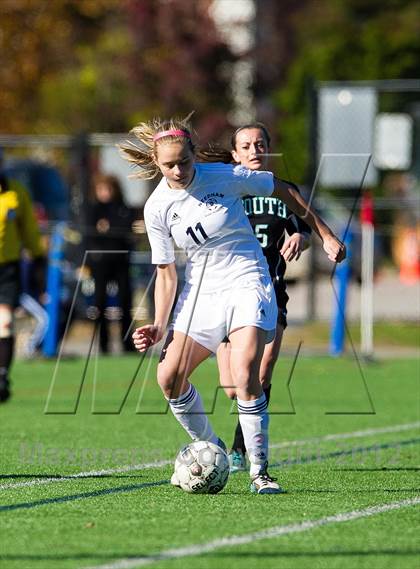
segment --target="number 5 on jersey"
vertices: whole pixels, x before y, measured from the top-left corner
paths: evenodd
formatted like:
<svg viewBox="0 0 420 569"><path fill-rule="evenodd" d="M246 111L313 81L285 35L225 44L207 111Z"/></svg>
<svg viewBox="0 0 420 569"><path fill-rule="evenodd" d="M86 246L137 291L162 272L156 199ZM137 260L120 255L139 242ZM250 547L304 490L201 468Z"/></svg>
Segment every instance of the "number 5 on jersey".
<svg viewBox="0 0 420 569"><path fill-rule="evenodd" d="M268 241L268 233L267 235L268 224L256 224L254 229L255 235L259 241L261 246L263 249L267 247Z"/></svg>

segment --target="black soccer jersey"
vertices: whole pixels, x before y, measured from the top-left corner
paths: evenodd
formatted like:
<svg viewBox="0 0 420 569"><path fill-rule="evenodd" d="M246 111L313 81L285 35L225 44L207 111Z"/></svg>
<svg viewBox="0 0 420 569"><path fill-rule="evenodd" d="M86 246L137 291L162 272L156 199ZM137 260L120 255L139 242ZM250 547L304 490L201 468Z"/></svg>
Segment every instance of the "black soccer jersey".
<svg viewBox="0 0 420 569"><path fill-rule="evenodd" d="M297 232L311 234L311 228L302 220L293 214L281 200L273 195L269 197L255 196L247 196L242 199L244 208L256 236L260 243L269 266L270 274L272 278L283 279L286 268L286 262L279 252L285 240L285 230L290 235ZM285 180L281 180L285 185L299 191L299 188L294 184Z"/></svg>

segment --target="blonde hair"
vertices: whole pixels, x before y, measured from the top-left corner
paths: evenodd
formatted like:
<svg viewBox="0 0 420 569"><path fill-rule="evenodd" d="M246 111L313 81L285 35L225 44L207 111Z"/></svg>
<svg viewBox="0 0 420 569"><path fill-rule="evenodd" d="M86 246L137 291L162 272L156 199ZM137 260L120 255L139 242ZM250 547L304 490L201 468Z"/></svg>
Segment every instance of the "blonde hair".
<svg viewBox="0 0 420 569"><path fill-rule="evenodd" d="M182 119L176 118L165 120L157 117L149 122L144 122L140 123L131 130L130 134L139 141L140 145L128 139L124 145L118 145L122 157L140 169L130 176L134 178L149 179L155 178L160 172L159 168L156 162L157 148L160 144L167 142L180 142L184 144L187 142L194 153L195 149L191 139L191 131L190 118L193 113ZM158 133L169 130L181 130L185 132L187 136L177 135L170 135L166 136L156 141L155 137Z"/></svg>

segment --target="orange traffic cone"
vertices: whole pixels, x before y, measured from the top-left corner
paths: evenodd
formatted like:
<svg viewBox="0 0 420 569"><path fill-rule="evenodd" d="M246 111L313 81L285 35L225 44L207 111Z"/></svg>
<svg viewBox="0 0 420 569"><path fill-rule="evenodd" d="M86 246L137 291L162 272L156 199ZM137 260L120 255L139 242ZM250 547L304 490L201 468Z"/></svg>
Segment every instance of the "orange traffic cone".
<svg viewBox="0 0 420 569"><path fill-rule="evenodd" d="M412 228L407 228L404 233L401 250L400 270L399 274L400 280L403 284L412 285L417 283L420 278L420 249L416 229Z"/></svg>

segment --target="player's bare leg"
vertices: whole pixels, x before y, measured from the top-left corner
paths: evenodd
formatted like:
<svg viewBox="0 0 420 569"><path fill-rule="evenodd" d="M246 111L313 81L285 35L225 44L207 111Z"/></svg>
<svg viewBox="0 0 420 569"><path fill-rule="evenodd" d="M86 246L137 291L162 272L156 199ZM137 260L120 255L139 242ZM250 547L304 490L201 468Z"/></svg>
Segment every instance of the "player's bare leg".
<svg viewBox="0 0 420 569"><path fill-rule="evenodd" d="M279 356L282 340L284 331L284 327L277 323L275 339L265 346L260 368L260 381L264 392L271 387L271 384L274 368ZM269 398L266 392L267 403Z"/></svg>
<svg viewBox="0 0 420 569"><path fill-rule="evenodd" d="M274 340L265 346L260 368L259 378L268 404L270 398L272 374L280 351L284 328L281 324L277 324L276 333ZM226 394L231 399L236 398L236 391L230 369L231 342L227 342L221 344L217 352L217 358L220 383ZM230 468L231 472L234 472L246 470L246 451L243 434L240 421L238 420L235 430L233 442L229 454Z"/></svg>
<svg viewBox="0 0 420 569"><path fill-rule="evenodd" d="M217 351L217 361L219 372L219 381L221 386L224 390L228 398L232 400L236 398L236 388L233 382L230 367L230 362L231 346L230 341L221 343Z"/></svg>
<svg viewBox="0 0 420 569"><path fill-rule="evenodd" d="M190 376L199 364L209 356L211 352L190 337L178 331L170 331L168 335L163 349L157 373L159 385L174 415L188 433L193 440L207 440L214 443L219 444L219 440L214 432L204 411L201 399L199 394L189 380Z"/></svg>
<svg viewBox="0 0 420 569"><path fill-rule="evenodd" d="M158 383L175 417L187 432L193 440L207 440L224 447L224 443L215 434L205 413L200 395L189 381L190 376L199 364L209 356L211 352L191 338L180 332L170 330L165 342L158 367ZM179 486L178 478L174 472L171 478L171 484Z"/></svg>
<svg viewBox="0 0 420 569"><path fill-rule="evenodd" d="M197 366L210 356L210 351L190 337L179 331L169 331L163 347L158 366L157 373L158 382L166 398L175 398L185 393L189 387L189 383L188 379Z"/></svg>

